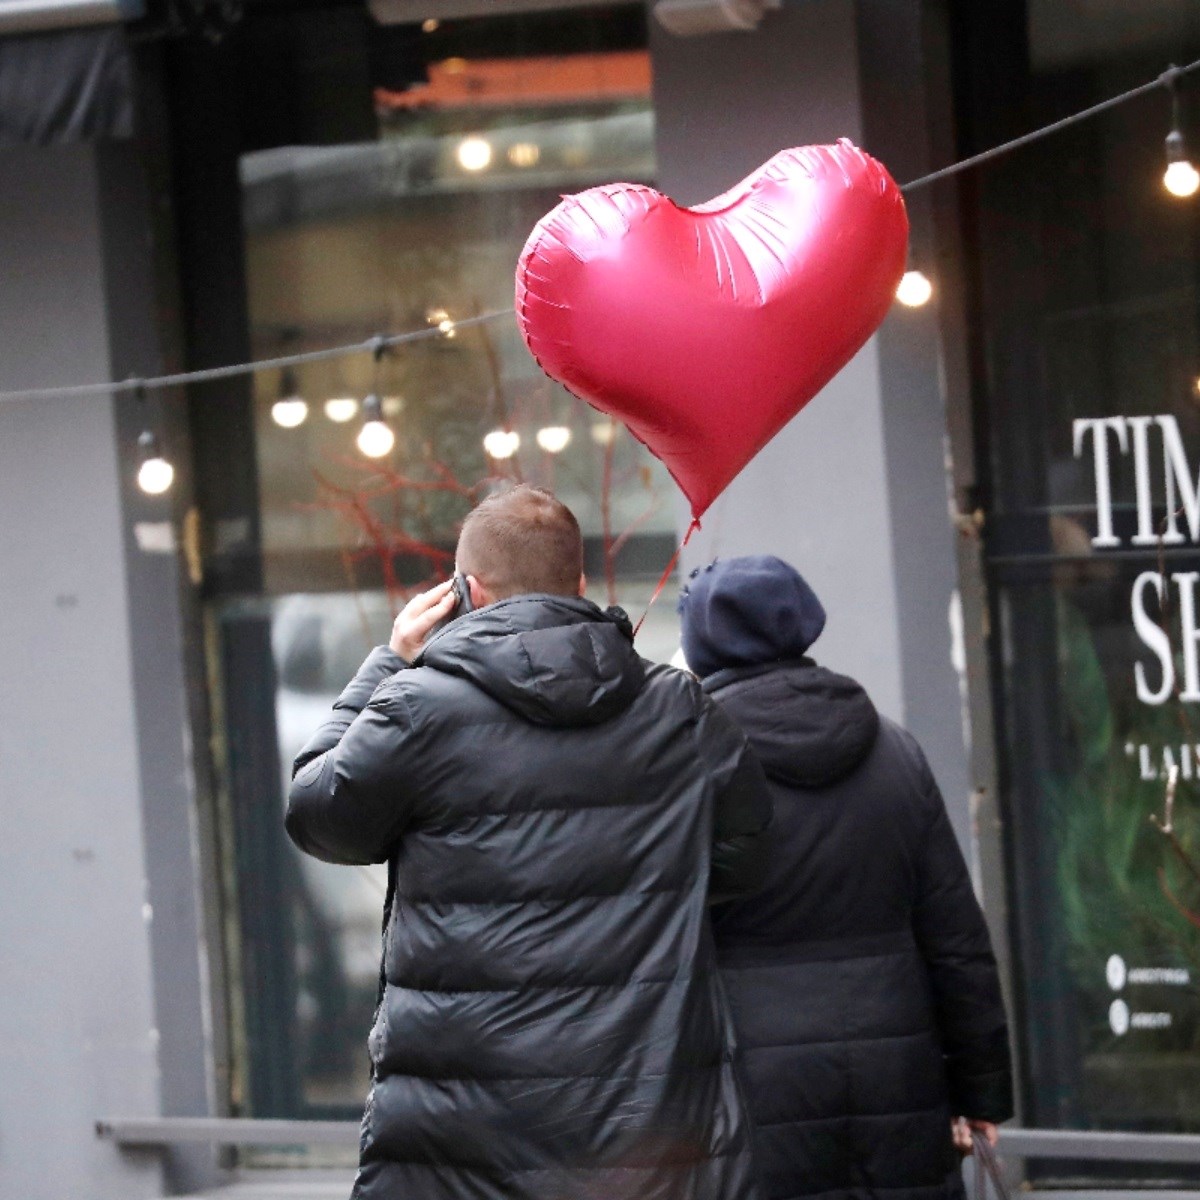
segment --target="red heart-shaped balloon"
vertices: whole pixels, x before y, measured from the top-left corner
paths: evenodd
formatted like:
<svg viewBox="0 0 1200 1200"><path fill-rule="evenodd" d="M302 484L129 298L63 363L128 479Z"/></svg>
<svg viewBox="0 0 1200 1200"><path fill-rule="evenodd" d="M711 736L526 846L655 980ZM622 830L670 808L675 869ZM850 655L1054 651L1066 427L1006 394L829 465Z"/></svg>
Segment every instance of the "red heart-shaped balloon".
<svg viewBox="0 0 1200 1200"><path fill-rule="evenodd" d="M515 305L523 337L542 369L576 395L621 421L667 466L699 516L748 462L853 356L886 316L906 262L908 223L901 193L884 167L844 139L837 144L782 151L724 196L687 210L646 185L612 184L568 197L536 226L519 258Z"/></svg>

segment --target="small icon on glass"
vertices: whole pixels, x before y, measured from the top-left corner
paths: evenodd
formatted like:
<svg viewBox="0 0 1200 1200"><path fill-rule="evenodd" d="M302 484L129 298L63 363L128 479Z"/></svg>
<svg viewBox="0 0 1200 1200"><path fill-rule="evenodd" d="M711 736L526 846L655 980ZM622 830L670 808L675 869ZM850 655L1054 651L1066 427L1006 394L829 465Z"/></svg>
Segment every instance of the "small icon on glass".
<svg viewBox="0 0 1200 1200"><path fill-rule="evenodd" d="M1119 1036L1125 1035L1130 1027L1130 1010L1125 1001L1118 999L1112 1002L1109 1009L1109 1023L1113 1033Z"/></svg>
<svg viewBox="0 0 1200 1200"><path fill-rule="evenodd" d="M1114 954L1108 958L1106 966L1106 979L1110 988L1114 991L1120 991L1126 983L1127 971L1124 959L1120 955Z"/></svg>

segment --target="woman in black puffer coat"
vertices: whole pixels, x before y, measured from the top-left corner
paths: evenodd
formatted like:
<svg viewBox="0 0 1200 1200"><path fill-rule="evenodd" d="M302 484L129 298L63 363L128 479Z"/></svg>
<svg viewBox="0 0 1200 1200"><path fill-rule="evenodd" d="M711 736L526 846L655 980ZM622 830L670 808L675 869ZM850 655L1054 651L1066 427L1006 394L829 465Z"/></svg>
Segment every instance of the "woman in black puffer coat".
<svg viewBox="0 0 1200 1200"><path fill-rule="evenodd" d="M798 572L774 557L723 560L695 574L681 601L684 655L708 693L742 726L767 772L774 799L773 859L766 886L752 898L723 906L714 913L719 956L738 1029L767 1200L872 1198L942 1200L963 1194L959 1159L951 1134L952 1118L964 1117L985 1130L1013 1115L1006 1019L988 933L938 788L914 738L878 714L862 687L804 657L825 623L824 610Z"/></svg>

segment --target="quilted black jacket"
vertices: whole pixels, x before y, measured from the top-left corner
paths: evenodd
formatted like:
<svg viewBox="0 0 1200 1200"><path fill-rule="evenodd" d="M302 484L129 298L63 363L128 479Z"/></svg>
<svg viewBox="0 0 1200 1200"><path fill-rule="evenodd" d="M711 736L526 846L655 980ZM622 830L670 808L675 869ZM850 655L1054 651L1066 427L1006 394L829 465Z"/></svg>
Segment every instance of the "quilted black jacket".
<svg viewBox="0 0 1200 1200"><path fill-rule="evenodd" d="M503 601L463 617L434 638L412 670L385 648L374 652L297 762L286 822L298 847L329 862L393 862L396 885L386 939L384 996L369 1039L375 1077L364 1117L355 1197L367 1200L745 1200L756 1198L748 1118L733 1066L733 1031L712 947L709 896L742 894L761 882L770 809L766 782L743 737L684 673L647 663L635 653L625 614L575 599L540 596Z"/></svg>
<svg viewBox="0 0 1200 1200"><path fill-rule="evenodd" d="M948 1129L952 1114L1000 1122L1013 1115L1006 1018L987 929L937 787L917 743L899 727L879 717L864 691L853 681L803 661L708 676L703 686L745 730L771 781L775 814L768 882L754 897L716 910L715 934L740 1038L767 1200L820 1196L824 1200L939 1200L961 1194L961 1176Z"/></svg>

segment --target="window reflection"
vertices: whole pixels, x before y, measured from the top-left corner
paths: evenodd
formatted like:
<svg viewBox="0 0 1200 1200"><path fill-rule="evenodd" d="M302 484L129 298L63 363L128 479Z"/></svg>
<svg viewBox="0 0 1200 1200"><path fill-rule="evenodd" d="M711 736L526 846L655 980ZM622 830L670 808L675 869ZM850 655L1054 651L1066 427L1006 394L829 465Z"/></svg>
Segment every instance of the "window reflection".
<svg viewBox="0 0 1200 1200"><path fill-rule="evenodd" d="M365 1041L377 985L385 870L327 866L297 853L283 837L281 819L292 759L322 721L370 648L387 640L393 615L413 588L450 574L458 524L475 501L510 480L549 485L576 512L585 535L590 598L641 615L677 542L673 485L663 468L627 432L544 378L508 317L483 325L458 325L474 315L512 307L516 259L533 225L567 193L615 179L654 182L653 124L646 53L621 52L434 63L425 82L406 91L376 90L378 140L354 145L281 147L246 155L241 167L251 334L256 358L368 339L376 333L428 328L438 335L375 359L369 354L259 374L255 380L256 439L266 589L271 601L231 601L220 614L227 646L268 642L270 663L255 667L244 655L226 669L227 693L274 664L274 729L250 736L253 763L271 761L241 805L241 871L256 871L267 854L285 895L242 888L248 957L272 942L283 963L244 974L272 991L247 1003L248 1075L257 1085L257 1115L332 1115L359 1111L366 1085ZM665 596L649 614L637 644L646 657L667 662L679 647L674 605ZM250 917L248 903L271 908Z"/></svg>

